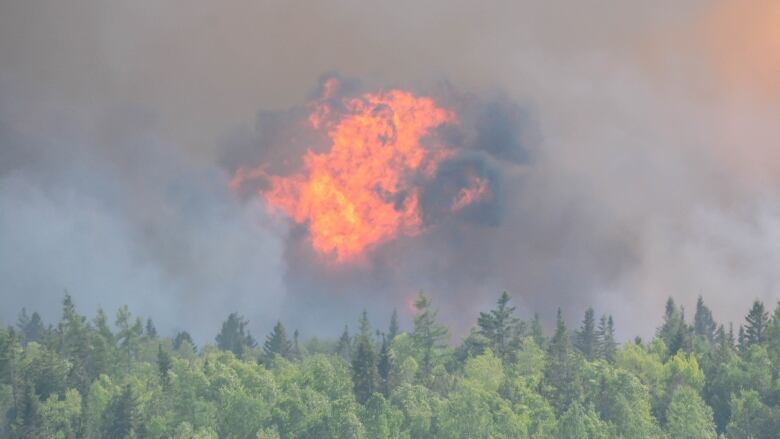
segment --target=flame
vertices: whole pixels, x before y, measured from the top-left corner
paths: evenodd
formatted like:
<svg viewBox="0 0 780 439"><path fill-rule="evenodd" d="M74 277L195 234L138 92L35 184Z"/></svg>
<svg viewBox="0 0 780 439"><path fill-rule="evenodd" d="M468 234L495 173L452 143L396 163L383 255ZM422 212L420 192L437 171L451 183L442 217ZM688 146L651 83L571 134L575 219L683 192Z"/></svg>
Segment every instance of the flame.
<svg viewBox="0 0 780 439"><path fill-rule="evenodd" d="M452 205L451 211L458 211L480 199L486 197L489 191L488 183L486 179L481 177L473 176L470 179L471 181L469 186L462 188L459 192Z"/></svg>
<svg viewBox="0 0 780 439"><path fill-rule="evenodd" d="M455 113L441 108L430 98L417 96L401 90L365 94L359 97L342 100L338 108L332 106L339 83L329 81L324 84L323 97L312 104L308 122L314 129L326 131L330 146L327 151L320 153L309 150L303 157L301 170L290 176L270 176L262 166L255 169L240 168L229 184L236 190L247 180L261 178L269 182L261 193L268 205L284 213L297 223L307 224L313 248L320 254L335 256L336 261L346 261L364 253L368 249L402 235L413 236L423 229L420 208L421 184L433 178L438 164L443 159L454 154L453 150L435 143L423 145L422 141L437 127L458 122ZM487 191L487 181L473 180L470 187L462 190L452 205L454 209L459 209L474 201Z"/></svg>

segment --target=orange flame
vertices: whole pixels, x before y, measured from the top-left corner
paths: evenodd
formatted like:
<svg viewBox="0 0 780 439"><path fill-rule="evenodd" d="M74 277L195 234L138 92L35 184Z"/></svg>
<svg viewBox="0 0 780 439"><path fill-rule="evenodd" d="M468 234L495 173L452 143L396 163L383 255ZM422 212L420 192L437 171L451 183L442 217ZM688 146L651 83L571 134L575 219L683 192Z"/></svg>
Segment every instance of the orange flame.
<svg viewBox="0 0 780 439"><path fill-rule="evenodd" d="M480 199L484 198L489 191L487 180L481 177L471 177L470 187L462 188L459 192L452 205L452 211L458 211Z"/></svg>
<svg viewBox="0 0 780 439"><path fill-rule="evenodd" d="M397 90L365 95L343 101L343 108L336 110L327 104L337 84L327 82L324 97L315 103L308 120L313 128L326 130L331 145L327 152L317 153L310 150L304 155L302 169L292 176L269 176L260 168L253 170L239 169L230 184L237 189L246 179L265 178L270 184L263 194L268 205L284 212L298 223L307 223L313 247L320 254L333 255L339 261L349 260L361 254L368 248L403 235L415 235L421 231L422 225L419 202L420 182L433 177L438 163L453 151L441 145L423 145L422 140L434 129L444 124L457 122L455 114L439 107L432 99ZM474 183L475 187L463 190L453 204L457 210L472 202L487 190L487 183L483 180Z"/></svg>

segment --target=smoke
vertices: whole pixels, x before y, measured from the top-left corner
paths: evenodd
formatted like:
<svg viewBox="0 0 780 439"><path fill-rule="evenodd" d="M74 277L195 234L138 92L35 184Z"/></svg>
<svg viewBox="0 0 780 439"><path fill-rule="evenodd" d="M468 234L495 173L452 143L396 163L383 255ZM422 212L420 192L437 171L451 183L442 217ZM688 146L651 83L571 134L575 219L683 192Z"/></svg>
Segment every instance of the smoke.
<svg viewBox="0 0 780 439"><path fill-rule="evenodd" d="M128 303L138 314L154 316L162 330L190 329L202 340L211 339L227 312L238 310L251 320L255 334L267 331L278 317L304 332L335 332L365 306L378 326L394 306L403 314L407 303L421 288L432 295L444 319L461 331L506 288L526 317L536 311L550 320L559 305L573 324L588 305L614 314L620 335L651 334L669 294L690 308L701 293L719 320L739 322L754 297L772 304L778 299L780 215L776 62L771 52L780 42L772 20L777 6L762 0L748 10L734 0L715 2L578 2L459 2L360 4L349 3L181 2L3 2L0 7L0 236L1 320L12 321L21 305L42 311L48 320L58 318L58 302L67 287L85 313ZM294 174L306 149L321 151L329 145L324 133L307 128L308 102L322 95L323 72L345 72L330 104L338 107L341 97L399 87L433 97L440 106L457 111L460 125L440 128L435 138L457 151L424 186L420 202L426 230L382 244L364 262L329 264L312 251L306 227L269 214L254 194L263 186L228 189L237 167L263 165L270 175ZM492 196L453 212L452 202L464 187L481 178Z"/></svg>

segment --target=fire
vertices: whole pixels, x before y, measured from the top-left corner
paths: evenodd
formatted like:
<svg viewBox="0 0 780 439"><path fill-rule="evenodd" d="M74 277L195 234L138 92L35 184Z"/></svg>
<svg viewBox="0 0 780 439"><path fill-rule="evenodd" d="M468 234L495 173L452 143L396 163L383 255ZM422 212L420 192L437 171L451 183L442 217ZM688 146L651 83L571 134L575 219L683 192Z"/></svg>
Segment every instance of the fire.
<svg viewBox="0 0 780 439"><path fill-rule="evenodd" d="M338 84L327 82L324 88L324 97L314 103L308 122L315 129L326 131L330 146L326 152L319 153L309 150L303 157L301 170L290 176L269 176L262 167L254 169L239 169L230 184L236 189L247 179L262 178L269 182L262 194L268 205L285 213L296 223L307 224L313 248L322 255L333 255L339 262L352 259L372 247L400 236L419 234L423 227L420 209L421 185L433 178L439 162L453 153L451 149L439 144L423 145L423 141L436 127L458 122L455 114L438 106L431 98L417 96L401 90L365 94L356 98L345 99L337 110L329 104ZM487 189L483 181L461 193L453 206L460 208L470 203Z"/></svg>
<svg viewBox="0 0 780 439"><path fill-rule="evenodd" d="M486 196L489 191L487 180L481 177L472 177L469 186L462 188L459 192L452 205L452 211L458 211L480 199Z"/></svg>

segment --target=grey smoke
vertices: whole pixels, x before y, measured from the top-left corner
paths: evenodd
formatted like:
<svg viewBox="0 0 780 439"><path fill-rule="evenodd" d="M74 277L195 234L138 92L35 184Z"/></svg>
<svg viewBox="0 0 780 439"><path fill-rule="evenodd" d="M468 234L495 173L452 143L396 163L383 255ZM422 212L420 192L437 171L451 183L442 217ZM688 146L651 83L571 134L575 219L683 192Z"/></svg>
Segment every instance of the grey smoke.
<svg viewBox="0 0 780 439"><path fill-rule="evenodd" d="M67 287L85 313L126 303L139 314L154 316L162 330L189 329L209 340L228 311L238 310L251 320L255 334L267 331L278 317L306 331L337 331L366 306L379 326L391 306L403 311L407 300L422 288L433 295L444 319L456 325L468 324L505 289L514 295L524 316L537 311L550 320L559 304L573 323L589 305L614 314L621 335L650 334L669 294L690 308L701 293L719 319L738 321L755 297L772 304L778 299L780 215L778 187L776 100L760 100L722 83L700 46L696 26L712 2L513 2L364 3L156 1L113 3L91 0L76 2L0 2L0 320L11 322L21 306L42 311L47 320L58 318L58 302ZM302 150L326 146L322 135L295 124L305 117L307 99L318 95L318 77L334 70L356 79L342 93L400 86L435 96L445 106L458 107L464 121L460 129L436 133L463 152L439 174L439 184L458 180L445 170L467 166L489 177L498 195L494 205L460 215L431 214L433 226L420 236L405 237L374 250L369 263L332 268L316 258L306 241L306 229L268 215L250 193L235 194L225 187L236 166L269 163L274 174L293 173Z"/></svg>

